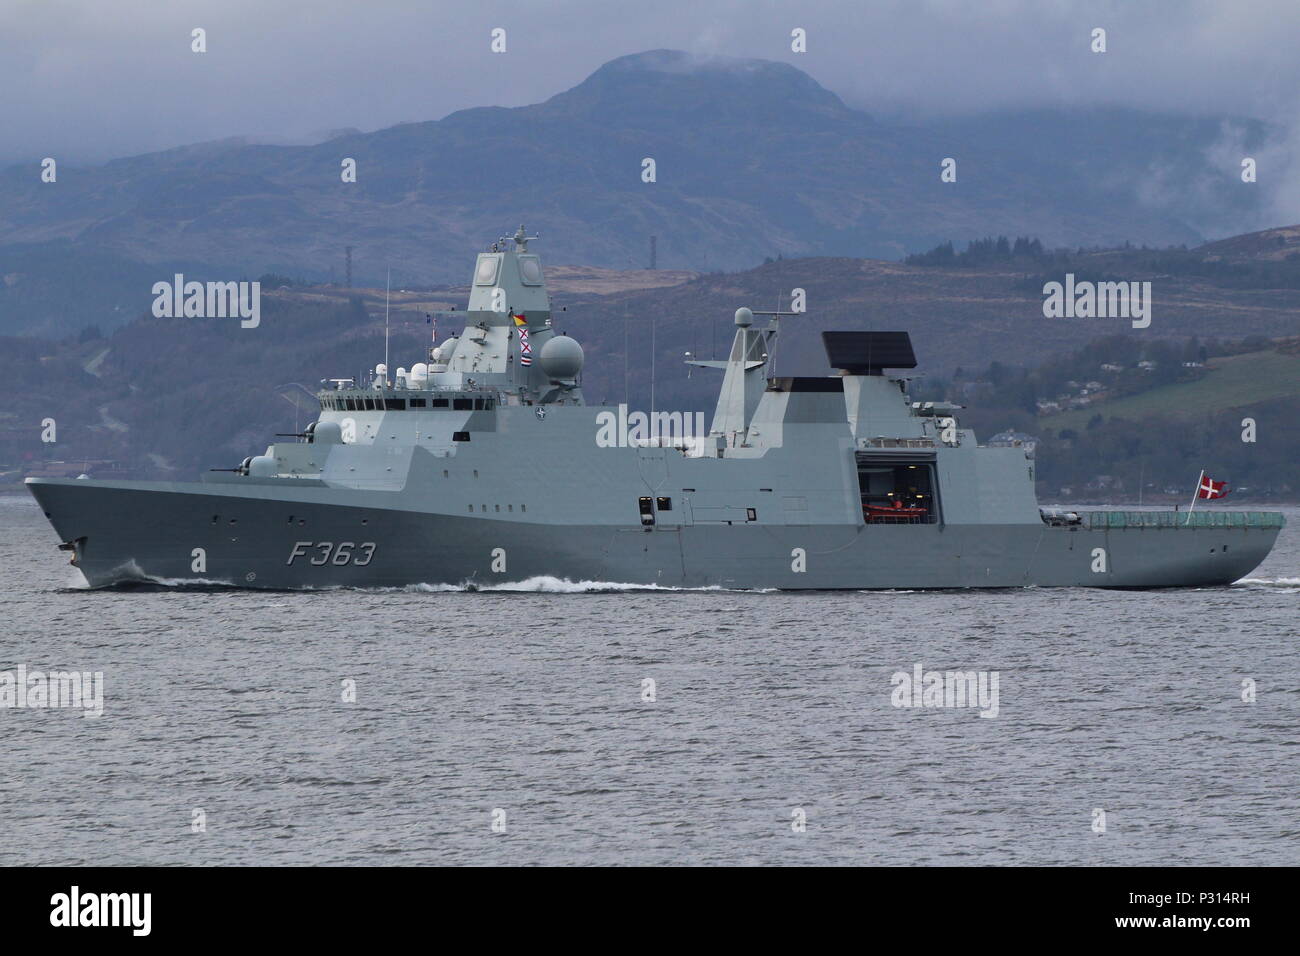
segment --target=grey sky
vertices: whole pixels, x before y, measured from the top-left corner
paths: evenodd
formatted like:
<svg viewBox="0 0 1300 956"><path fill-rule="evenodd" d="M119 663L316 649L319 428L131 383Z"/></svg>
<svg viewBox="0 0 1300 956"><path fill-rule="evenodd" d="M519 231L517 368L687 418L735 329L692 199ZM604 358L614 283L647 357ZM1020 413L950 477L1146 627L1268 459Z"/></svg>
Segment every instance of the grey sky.
<svg viewBox="0 0 1300 956"><path fill-rule="evenodd" d="M236 135L291 142L340 126L373 130L400 122L428 120L471 105L526 105L568 88L612 57L659 47L783 60L799 66L853 105L884 114L967 113L1002 107L1105 103L1193 113L1222 112L1255 116L1295 129L1300 112L1300 3L1295 0L1089 0L797 0L530 0L523 2L432 0L8 0L0 8L0 161L34 160L49 154L76 163ZM496 26L508 30L508 54L489 53L489 31ZM1089 52L1089 33L1096 26L1108 29L1108 53ZM808 30L808 54L790 53L790 30ZM190 53L190 30L207 29L208 53Z"/></svg>

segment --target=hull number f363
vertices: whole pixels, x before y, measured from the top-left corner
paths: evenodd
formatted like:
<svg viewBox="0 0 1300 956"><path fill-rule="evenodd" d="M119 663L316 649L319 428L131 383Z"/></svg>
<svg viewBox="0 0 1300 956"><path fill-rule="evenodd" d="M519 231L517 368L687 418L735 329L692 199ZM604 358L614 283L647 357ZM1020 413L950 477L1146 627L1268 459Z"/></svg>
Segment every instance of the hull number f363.
<svg viewBox="0 0 1300 956"><path fill-rule="evenodd" d="M286 563L291 566L300 557L308 559L310 564L318 566L330 565L341 566L349 565L360 567L369 565L377 545L372 542L364 542L359 545L353 542L320 542L298 541L295 545Z"/></svg>

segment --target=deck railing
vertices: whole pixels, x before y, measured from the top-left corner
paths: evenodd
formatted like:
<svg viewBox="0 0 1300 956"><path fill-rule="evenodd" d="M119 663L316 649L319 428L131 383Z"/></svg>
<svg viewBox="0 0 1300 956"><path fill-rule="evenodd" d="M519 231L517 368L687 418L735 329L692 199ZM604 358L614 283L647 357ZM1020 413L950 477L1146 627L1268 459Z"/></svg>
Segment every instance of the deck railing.
<svg viewBox="0 0 1300 956"><path fill-rule="evenodd" d="M1104 511L1078 512L1083 524L1090 529L1121 528L1282 528L1285 522L1283 514L1279 512L1206 510L1190 512L1154 511Z"/></svg>

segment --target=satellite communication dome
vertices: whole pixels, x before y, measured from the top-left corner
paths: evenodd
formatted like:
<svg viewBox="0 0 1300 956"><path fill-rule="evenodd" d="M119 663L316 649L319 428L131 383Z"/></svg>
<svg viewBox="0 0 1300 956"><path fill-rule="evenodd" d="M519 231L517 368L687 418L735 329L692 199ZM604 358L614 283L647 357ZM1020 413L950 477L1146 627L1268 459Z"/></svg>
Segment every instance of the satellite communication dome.
<svg viewBox="0 0 1300 956"><path fill-rule="evenodd" d="M582 369L584 361L584 352L577 341L564 335L551 337L542 347L539 359L542 369L549 378L562 381L574 379Z"/></svg>
<svg viewBox="0 0 1300 956"><path fill-rule="evenodd" d="M735 311L735 324L738 326L747 327L752 325L753 321L753 313L749 308L741 307Z"/></svg>

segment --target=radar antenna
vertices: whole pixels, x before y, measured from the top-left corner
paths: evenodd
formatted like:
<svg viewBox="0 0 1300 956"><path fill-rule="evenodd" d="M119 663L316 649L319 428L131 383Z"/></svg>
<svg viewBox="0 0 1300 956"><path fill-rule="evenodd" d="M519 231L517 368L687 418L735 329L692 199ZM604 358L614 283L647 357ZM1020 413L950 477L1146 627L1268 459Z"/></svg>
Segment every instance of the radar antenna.
<svg viewBox="0 0 1300 956"><path fill-rule="evenodd" d="M512 238L518 252L527 252L527 243L533 240L539 239L541 235L528 236L522 223L517 232Z"/></svg>

